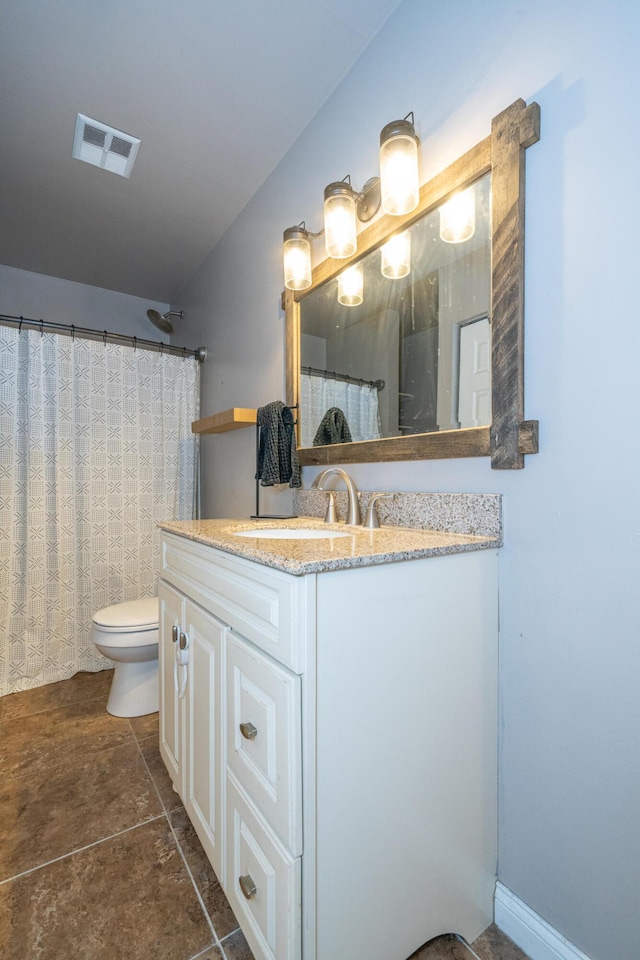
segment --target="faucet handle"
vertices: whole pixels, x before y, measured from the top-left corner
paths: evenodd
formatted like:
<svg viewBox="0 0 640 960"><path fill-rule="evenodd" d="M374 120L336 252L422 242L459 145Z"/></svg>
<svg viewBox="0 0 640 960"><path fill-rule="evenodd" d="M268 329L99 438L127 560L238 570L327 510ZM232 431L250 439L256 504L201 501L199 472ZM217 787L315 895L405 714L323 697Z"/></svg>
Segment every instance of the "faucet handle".
<svg viewBox="0 0 640 960"><path fill-rule="evenodd" d="M372 497L369 502L365 519L362 525L366 528L373 529L378 529L380 526L376 505L379 500L386 499L393 499L395 495L393 494L379 494Z"/></svg>
<svg viewBox="0 0 640 960"><path fill-rule="evenodd" d="M328 502L324 520L325 523L336 523L340 521L335 498L335 493L331 491L328 491Z"/></svg>

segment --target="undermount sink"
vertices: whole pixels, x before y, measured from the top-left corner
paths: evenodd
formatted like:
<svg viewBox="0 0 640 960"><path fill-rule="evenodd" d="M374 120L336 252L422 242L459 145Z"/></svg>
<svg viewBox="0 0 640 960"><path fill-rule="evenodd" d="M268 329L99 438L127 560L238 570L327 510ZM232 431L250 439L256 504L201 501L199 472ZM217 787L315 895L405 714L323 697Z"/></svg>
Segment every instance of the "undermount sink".
<svg viewBox="0 0 640 960"><path fill-rule="evenodd" d="M235 536L251 538L278 539L294 539L298 540L307 539L329 539L347 537L351 535L347 532L309 528L256 528L258 529L238 531L234 533Z"/></svg>

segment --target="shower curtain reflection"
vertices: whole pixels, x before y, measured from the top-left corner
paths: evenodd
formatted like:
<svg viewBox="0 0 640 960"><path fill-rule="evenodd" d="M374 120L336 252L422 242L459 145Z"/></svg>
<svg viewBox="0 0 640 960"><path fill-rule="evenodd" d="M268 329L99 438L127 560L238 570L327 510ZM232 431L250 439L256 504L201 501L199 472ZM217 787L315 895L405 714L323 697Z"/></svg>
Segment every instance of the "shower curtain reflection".
<svg viewBox="0 0 640 960"><path fill-rule="evenodd" d="M317 430L327 410L333 407L339 408L345 416L353 442L368 439L381 437L379 419L378 389L375 385L346 382L329 377L319 376L302 372L300 376L300 447L311 447Z"/></svg>
<svg viewBox="0 0 640 960"><path fill-rule="evenodd" d="M0 327L0 654L0 695L69 677L79 670L99 670L109 663L98 655L90 636L92 612L112 604L155 594L158 537L155 524L162 518L188 519L193 516L196 488L197 448L189 426L198 413L198 364L192 360L54 334Z"/></svg>

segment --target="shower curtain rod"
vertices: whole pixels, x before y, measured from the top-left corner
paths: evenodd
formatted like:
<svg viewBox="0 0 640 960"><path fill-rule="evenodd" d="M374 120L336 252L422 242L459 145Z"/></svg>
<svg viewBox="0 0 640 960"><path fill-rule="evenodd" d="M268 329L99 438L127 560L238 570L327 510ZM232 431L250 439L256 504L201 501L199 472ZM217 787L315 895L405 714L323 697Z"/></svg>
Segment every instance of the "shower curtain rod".
<svg viewBox="0 0 640 960"><path fill-rule="evenodd" d="M81 327L71 324L64 324L15 316L0 314L0 324L17 327L20 331L24 327L38 330L42 333L46 330L93 340L98 340L114 342L122 342L138 348L185 357L192 357L202 363L206 358L208 350L204 347L189 349L133 336L117 334L90 328Z"/></svg>
<svg viewBox="0 0 640 960"><path fill-rule="evenodd" d="M309 366L300 366L301 373L305 373L312 376L322 377L326 379L333 379L358 385L363 386L375 387L379 391L383 390L385 386L385 381L381 379L373 381L338 373Z"/></svg>

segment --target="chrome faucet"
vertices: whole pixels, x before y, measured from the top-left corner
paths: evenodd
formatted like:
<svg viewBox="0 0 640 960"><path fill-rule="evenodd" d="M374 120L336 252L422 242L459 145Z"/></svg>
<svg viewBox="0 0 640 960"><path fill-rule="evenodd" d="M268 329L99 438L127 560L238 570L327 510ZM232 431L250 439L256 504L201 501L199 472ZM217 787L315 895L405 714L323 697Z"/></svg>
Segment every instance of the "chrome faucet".
<svg viewBox="0 0 640 960"><path fill-rule="evenodd" d="M345 483L347 491L347 513L345 522L349 525L360 525L362 522L358 492L354 482L350 476L341 468L331 467L321 472L313 481L312 487L320 490L324 490L323 483L325 479L333 476L337 476L343 479Z"/></svg>

